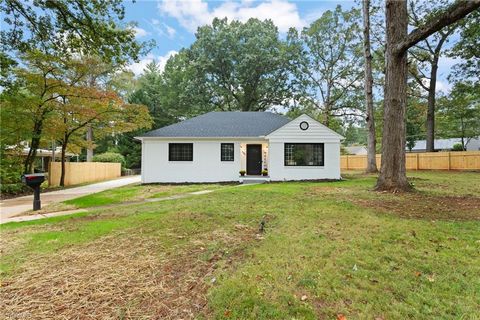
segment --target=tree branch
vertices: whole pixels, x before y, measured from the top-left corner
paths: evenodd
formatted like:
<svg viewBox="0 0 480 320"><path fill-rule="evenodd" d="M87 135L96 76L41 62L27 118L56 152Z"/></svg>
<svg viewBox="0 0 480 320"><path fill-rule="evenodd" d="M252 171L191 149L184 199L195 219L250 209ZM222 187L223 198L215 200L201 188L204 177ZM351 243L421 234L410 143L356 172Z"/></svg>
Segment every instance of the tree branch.
<svg viewBox="0 0 480 320"><path fill-rule="evenodd" d="M440 14L426 22L424 25L414 30L407 36L405 40L401 42L396 46L395 50L398 55L402 54L411 47L438 31L447 26L463 18L467 15L480 7L480 0L461 0L448 7Z"/></svg>

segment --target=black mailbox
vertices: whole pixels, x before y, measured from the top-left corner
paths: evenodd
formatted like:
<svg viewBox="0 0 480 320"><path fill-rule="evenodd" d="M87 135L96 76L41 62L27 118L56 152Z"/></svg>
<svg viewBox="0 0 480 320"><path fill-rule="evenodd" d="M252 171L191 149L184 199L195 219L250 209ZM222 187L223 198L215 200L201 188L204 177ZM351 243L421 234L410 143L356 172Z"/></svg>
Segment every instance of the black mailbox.
<svg viewBox="0 0 480 320"><path fill-rule="evenodd" d="M22 176L22 180L27 186L31 187L34 191L33 210L40 210L41 208L40 193L40 186L45 180L45 174L43 173L36 173L34 174L26 174Z"/></svg>

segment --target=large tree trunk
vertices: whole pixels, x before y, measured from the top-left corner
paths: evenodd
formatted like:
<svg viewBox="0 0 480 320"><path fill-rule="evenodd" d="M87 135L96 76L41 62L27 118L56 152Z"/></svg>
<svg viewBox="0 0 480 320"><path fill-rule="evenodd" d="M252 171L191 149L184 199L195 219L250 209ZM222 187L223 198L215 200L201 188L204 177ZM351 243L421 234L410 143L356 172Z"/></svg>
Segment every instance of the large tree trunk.
<svg viewBox="0 0 480 320"><path fill-rule="evenodd" d="M436 92L436 82L438 66L438 62L439 56L435 55L431 66L430 79L429 89L428 96L428 104L426 124L426 152L435 152L434 146L435 133L435 114Z"/></svg>
<svg viewBox="0 0 480 320"><path fill-rule="evenodd" d="M382 143L382 159L381 172L377 181L376 190L407 191L412 188L406 179L405 156L405 128L407 73L407 62L406 58L408 49L444 27L454 23L480 7L480 0L457 1L441 13L434 16L422 26L414 30L407 36L407 24L408 20L406 0L386 0L386 49L386 71L384 95L384 123Z"/></svg>
<svg viewBox="0 0 480 320"><path fill-rule="evenodd" d="M374 116L373 95L372 56L370 46L370 16L369 12L370 6L370 0L362 0L363 10L363 21L364 47L365 69L365 96L367 117L366 119L368 132L367 139L367 165L366 172L373 173L378 171L376 163L376 140Z"/></svg>
<svg viewBox="0 0 480 320"><path fill-rule="evenodd" d="M63 187L65 183L65 167L66 153L66 149L68 142L68 137L66 134L62 142L61 155L61 167L60 186L62 186Z"/></svg>
<svg viewBox="0 0 480 320"><path fill-rule="evenodd" d="M30 148L24 163L24 173L32 173L34 169L33 165L36 158L37 151L40 145L41 136L42 132L42 128L43 124L42 121L37 121L34 125L33 134L31 139Z"/></svg>
<svg viewBox="0 0 480 320"><path fill-rule="evenodd" d="M88 126L87 131L87 136L86 134L87 141L90 145L91 144L93 140L93 130L91 126ZM91 148L90 146L87 148L87 152L86 161L88 162L92 162L93 160L93 148Z"/></svg>
<svg viewBox="0 0 480 320"><path fill-rule="evenodd" d="M330 103L328 98L327 98L325 103L324 105L323 116L324 114L323 123L326 127L329 127L330 123L330 118L331 108Z"/></svg>
<svg viewBox="0 0 480 320"><path fill-rule="evenodd" d="M381 172L377 181L376 190L399 191L409 191L411 187L407 180L406 173L405 155L406 125L407 67L407 54L406 50L400 51L394 49L407 38L407 27L408 21L406 1L392 0L386 0L386 69L384 93L384 119L382 143L382 153Z"/></svg>

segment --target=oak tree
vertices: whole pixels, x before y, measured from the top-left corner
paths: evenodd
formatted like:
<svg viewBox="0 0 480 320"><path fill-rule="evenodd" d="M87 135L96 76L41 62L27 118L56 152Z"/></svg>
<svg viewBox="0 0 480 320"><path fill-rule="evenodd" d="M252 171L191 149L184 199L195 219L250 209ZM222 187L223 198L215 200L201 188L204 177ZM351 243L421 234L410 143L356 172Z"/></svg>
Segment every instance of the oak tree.
<svg viewBox="0 0 480 320"><path fill-rule="evenodd" d="M357 35L361 32L358 23L361 14L355 9L348 11L342 10L341 6L337 6L334 10L329 10L323 13L321 17L304 29L299 37L294 31L289 34L290 41L299 44L303 49L298 59L295 75L297 85L301 93L297 97L300 105L313 106L322 111L323 115L322 121L326 126L330 126L331 118L335 116L359 116L359 107L356 101L360 94L362 74L361 53L362 49L361 40Z"/></svg>
<svg viewBox="0 0 480 320"><path fill-rule="evenodd" d="M196 40L185 54L187 59L184 63L190 64L193 69L186 66L182 67L192 76L193 81L186 87L196 93L199 84L208 101L207 109L253 111L265 110L275 105L288 105L291 94L291 61L295 52L294 48L280 38L278 30L271 20L260 20L252 18L245 22L231 21L215 18L211 24L199 28L196 34ZM165 71L167 77L170 71L167 67Z"/></svg>
<svg viewBox="0 0 480 320"><path fill-rule="evenodd" d="M381 171L376 184L376 190L407 191L411 189L411 185L407 182L405 159L405 122L407 90L407 50L444 27L454 23L480 7L480 0L464 1L459 1L455 3L426 21L422 25L408 33L407 0L386 0L386 69L384 95L384 114L382 144L382 158Z"/></svg>

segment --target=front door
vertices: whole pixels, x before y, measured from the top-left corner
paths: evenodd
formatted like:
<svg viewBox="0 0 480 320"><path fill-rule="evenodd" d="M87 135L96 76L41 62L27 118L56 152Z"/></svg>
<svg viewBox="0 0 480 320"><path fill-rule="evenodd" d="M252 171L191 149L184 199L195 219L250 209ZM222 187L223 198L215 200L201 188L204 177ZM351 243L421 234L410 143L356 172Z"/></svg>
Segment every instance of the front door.
<svg viewBox="0 0 480 320"><path fill-rule="evenodd" d="M247 175L260 175L262 170L262 145L260 144L248 144L247 147Z"/></svg>

